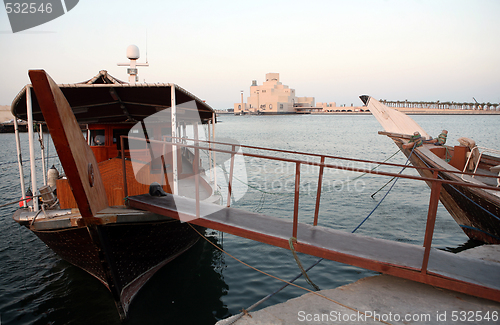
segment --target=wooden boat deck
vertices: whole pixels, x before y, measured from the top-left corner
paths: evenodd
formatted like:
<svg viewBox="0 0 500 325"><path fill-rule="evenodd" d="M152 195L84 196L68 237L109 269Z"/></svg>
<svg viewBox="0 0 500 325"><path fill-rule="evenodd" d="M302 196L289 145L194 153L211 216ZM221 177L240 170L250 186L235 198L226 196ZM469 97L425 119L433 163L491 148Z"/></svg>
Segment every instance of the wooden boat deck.
<svg viewBox="0 0 500 325"><path fill-rule="evenodd" d="M333 229L298 223L296 251L392 275L494 300L500 301L500 263L468 258L433 248L431 250L427 270L422 270L424 247L416 245L369 237L345 232ZM200 202L201 217L196 218L196 202L192 199L170 195L166 197L154 197L147 195L129 197L129 205L133 208L142 209L174 218L190 217L192 223L287 249L289 249L289 240L292 235L293 221L245 211L234 208L223 207L208 203Z"/></svg>

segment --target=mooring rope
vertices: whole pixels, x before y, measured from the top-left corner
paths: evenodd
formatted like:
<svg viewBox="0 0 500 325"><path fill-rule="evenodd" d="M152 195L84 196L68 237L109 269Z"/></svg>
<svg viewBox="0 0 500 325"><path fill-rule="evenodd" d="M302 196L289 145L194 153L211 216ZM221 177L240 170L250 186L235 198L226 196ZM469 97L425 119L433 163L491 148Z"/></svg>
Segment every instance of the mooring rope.
<svg viewBox="0 0 500 325"><path fill-rule="evenodd" d="M293 243L298 240L292 236L289 240L289 244L292 252L297 263L300 269L302 274L306 279L306 280L314 289L319 290L319 287L313 283L313 282L309 277L303 267L296 253L294 248ZM351 233L355 233L373 213L380 205L387 196L394 186L395 186L396 182L393 183L393 184L376 206L360 224L353 229ZM405 164L409 164L408 163L413 152L413 148ZM316 265L324 259L320 258L314 265ZM403 169L398 173L400 174L407 168L403 166ZM392 180L397 177L394 177L390 180ZM313 267L311 266L308 270Z"/></svg>
<svg viewBox="0 0 500 325"><path fill-rule="evenodd" d="M28 197L27 198L14 201L13 201L0 205L0 208L10 205L22 202L23 201L30 200L37 197L41 197L41 195L36 195Z"/></svg>
<svg viewBox="0 0 500 325"><path fill-rule="evenodd" d="M255 190L265 194L281 196L293 196L295 193L290 193L274 192L266 191L257 186L252 185L249 183L244 181L233 175L233 178L243 184ZM369 173L365 172L360 174L360 175L353 178L354 179L349 179L341 182L333 187L338 187L353 182ZM399 148L397 151L383 161L372 168L371 171L376 169L386 162L393 158L394 156L400 152ZM283 179L294 176L296 174L294 173L287 175L283 175L277 179ZM303 188L312 182L309 182L302 185ZM224 169L222 170L227 173Z"/></svg>
<svg viewBox="0 0 500 325"><path fill-rule="evenodd" d="M298 266L305 278L308 283L317 291L321 290L320 289L309 277L305 270L304 269L300 260L295 250L294 245L297 241L297 238L293 237L292 236L289 240L289 245L295 260Z"/></svg>
<svg viewBox="0 0 500 325"><path fill-rule="evenodd" d="M389 189L382 198L367 216L353 231L353 234L367 219L371 216L384 200L393 188L397 182L399 178L396 178L396 179ZM411 157L414 151L414 148L416 147L413 147L408 157L404 167L401 170L398 174L401 174L406 168L406 166L410 160Z"/></svg>
<svg viewBox="0 0 500 325"><path fill-rule="evenodd" d="M370 196L373 198L374 198L374 197L377 193L383 189L397 177L395 176L393 177L381 187Z"/></svg>
<svg viewBox="0 0 500 325"><path fill-rule="evenodd" d="M290 241L289 241L292 253L293 253L299 267L302 271L297 276L288 282L283 280L285 283L284 285L272 293L263 298L246 309L243 310L229 325L233 323L253 309L273 296L281 291L285 288L303 275L305 275L306 280L311 286L317 290L320 290L310 279L307 274L307 270L308 271L320 263L324 258L319 259L305 270L302 265L295 252L292 241L294 239L290 237ZM398 150L382 162L386 162L392 158L401 151ZM372 211L369 216L358 225L351 233L354 233L366 220L370 216L373 211ZM353 181L367 174L368 173L364 173L350 181ZM382 164L379 164L371 169L374 170ZM239 182L245 183L238 179ZM268 194L274 194L273 192ZM249 184L246 185L250 186Z"/></svg>
<svg viewBox="0 0 500 325"><path fill-rule="evenodd" d="M249 312L262 303L266 301L273 296L281 291L303 275L302 273L299 273L296 277L291 280L272 293L263 298L246 309L246 312ZM305 270L307 272L321 262L325 258L320 258L314 263ZM245 313L241 313L230 323L228 325L232 324L235 322L244 315L245 315Z"/></svg>
<svg viewBox="0 0 500 325"><path fill-rule="evenodd" d="M343 305L340 303L332 300L316 292L294 284L292 283L303 275L308 283L316 290L320 290L318 286L314 284L307 274L308 271L321 262L324 258L319 259L305 270L304 269L295 251L293 244L293 237L289 239L290 248L301 271L295 278L290 281L287 281L276 277L259 270L245 263L226 252L211 242L193 228L196 232L211 244L223 252L244 265L255 270L285 283L282 287L262 299L246 309L243 309L241 313L233 320L228 324L232 324L251 310L256 307L288 286L291 285L316 294L353 311L357 311L356 309ZM278 195L289 195L286 193L268 192L241 180L233 175L233 177L241 183L247 186L263 193L263 197L261 197L261 204L265 194ZM353 233L366 221L380 204L394 186L394 183L379 204L370 213L352 232ZM368 173L364 173L350 180L345 181L340 185L354 181L367 174ZM383 161L383 163L388 161L401 151L398 150ZM381 163L371 168L372 171L382 165ZM406 167L405 167L399 172L401 173ZM383 323L390 324L385 322L381 321ZM409 157L407 161L408 163Z"/></svg>
<svg viewBox="0 0 500 325"><path fill-rule="evenodd" d="M383 161L372 168L371 171L373 171L382 165L382 163L384 163L388 161L394 157L394 156L400 152L399 148L397 151ZM354 181L368 174L366 172L352 179L346 180L347 181L342 181L338 186L343 186L343 185ZM338 185L334 185L336 186Z"/></svg>
<svg viewBox="0 0 500 325"><path fill-rule="evenodd" d="M206 241L217 249L235 260L240 263L260 273L277 280L296 287L318 296L336 304L345 308L363 315L366 317L371 318L382 323L391 325L393 325L389 323L377 318L373 316L370 316L363 312L352 307L348 306L328 297L317 292L298 285L285 280L264 271L258 269L246 263L232 255L212 242L202 234L194 227L189 223L187 224L201 237ZM236 319L231 321L228 325L232 324L238 320L241 316ZM243 309L242 316L248 311Z"/></svg>

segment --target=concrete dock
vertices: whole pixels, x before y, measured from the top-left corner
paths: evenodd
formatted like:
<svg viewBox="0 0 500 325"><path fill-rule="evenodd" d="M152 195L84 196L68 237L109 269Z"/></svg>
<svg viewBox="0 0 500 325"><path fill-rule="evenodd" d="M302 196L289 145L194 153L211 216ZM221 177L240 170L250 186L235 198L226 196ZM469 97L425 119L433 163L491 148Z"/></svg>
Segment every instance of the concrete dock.
<svg viewBox="0 0 500 325"><path fill-rule="evenodd" d="M500 303L434 287L424 284L386 275L380 275L362 279L354 283L333 289L320 291L319 293L341 304L338 304L312 293L308 293L280 304L272 306L253 312L249 312L250 316L245 315L233 323L239 325L290 324L366 324L370 323L387 324L500 324ZM500 263L500 245L485 245L458 253L470 258L479 259L493 263ZM220 321L216 325L230 325L236 316Z"/></svg>

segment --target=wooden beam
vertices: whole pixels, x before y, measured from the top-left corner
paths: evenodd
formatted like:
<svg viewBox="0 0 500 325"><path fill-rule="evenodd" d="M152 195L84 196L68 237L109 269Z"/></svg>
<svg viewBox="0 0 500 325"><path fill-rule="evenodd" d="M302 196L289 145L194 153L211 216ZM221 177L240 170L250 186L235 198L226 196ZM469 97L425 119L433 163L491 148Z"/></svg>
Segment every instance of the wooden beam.
<svg viewBox="0 0 500 325"><path fill-rule="evenodd" d="M395 133L394 132L378 131L378 134L381 135L385 135L390 137L394 137L407 139L411 139L411 135L407 134Z"/></svg>
<svg viewBox="0 0 500 325"><path fill-rule="evenodd" d="M62 92L57 85L44 70L30 70L29 75L40 107L50 132L61 163L69 182L82 217L90 219L98 212L108 207L108 201L95 156L85 140L70 106Z"/></svg>

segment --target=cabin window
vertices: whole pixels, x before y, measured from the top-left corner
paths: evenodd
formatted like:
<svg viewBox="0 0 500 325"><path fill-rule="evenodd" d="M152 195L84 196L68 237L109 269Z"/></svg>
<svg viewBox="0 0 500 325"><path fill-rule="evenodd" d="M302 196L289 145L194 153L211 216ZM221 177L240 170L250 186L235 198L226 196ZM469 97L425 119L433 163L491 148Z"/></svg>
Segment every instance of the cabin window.
<svg viewBox="0 0 500 325"><path fill-rule="evenodd" d="M114 129L113 132L113 144L116 144L117 149L120 150L121 150L121 141L120 137L123 136L128 136L129 129ZM124 150L129 150L128 140L126 139L124 139Z"/></svg>
<svg viewBox="0 0 500 325"><path fill-rule="evenodd" d="M104 146L105 144L105 130L103 129L101 130L90 130L90 145L93 146Z"/></svg>

